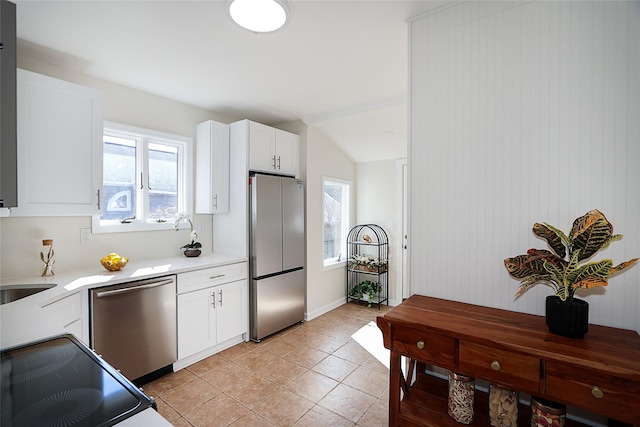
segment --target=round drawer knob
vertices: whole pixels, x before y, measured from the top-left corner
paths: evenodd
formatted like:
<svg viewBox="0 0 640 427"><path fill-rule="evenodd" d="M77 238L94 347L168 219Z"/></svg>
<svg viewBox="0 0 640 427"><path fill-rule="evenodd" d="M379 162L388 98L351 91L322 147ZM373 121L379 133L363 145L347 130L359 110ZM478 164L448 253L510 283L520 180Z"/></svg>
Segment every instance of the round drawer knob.
<svg viewBox="0 0 640 427"><path fill-rule="evenodd" d="M496 360L494 360L491 364L491 368L495 371L499 371L501 368L500 362Z"/></svg>
<svg viewBox="0 0 640 427"><path fill-rule="evenodd" d="M424 345L425 346L423 341L419 341L418 343L417 341L417 348L421 350L424 349Z"/></svg>
<svg viewBox="0 0 640 427"><path fill-rule="evenodd" d="M602 390L595 386L591 388L591 391L593 396L596 398L600 399L604 397L604 394Z"/></svg>

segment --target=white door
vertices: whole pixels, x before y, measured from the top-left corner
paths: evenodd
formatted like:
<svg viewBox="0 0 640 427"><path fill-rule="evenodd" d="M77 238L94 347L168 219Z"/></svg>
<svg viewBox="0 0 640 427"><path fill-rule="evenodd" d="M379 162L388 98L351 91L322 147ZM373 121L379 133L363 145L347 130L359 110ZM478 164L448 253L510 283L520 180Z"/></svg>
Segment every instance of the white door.
<svg viewBox="0 0 640 427"><path fill-rule="evenodd" d="M216 288L208 288L200 290L178 295L177 299L178 319L178 359L182 359L213 346L216 344L216 335L215 312L213 307L215 295L214 294Z"/></svg>
<svg viewBox="0 0 640 427"><path fill-rule="evenodd" d="M299 136L282 130L276 129L276 172L287 175L298 176L299 152Z"/></svg>
<svg viewBox="0 0 640 427"><path fill-rule="evenodd" d="M406 162L402 166L402 242L402 294L403 298L408 298L411 294L410 283L408 279L408 243L409 245L408 236L408 187L407 189L408 181L408 166Z"/></svg>
<svg viewBox="0 0 640 427"><path fill-rule="evenodd" d="M270 127L256 122L249 122L249 169L254 171L275 172L276 168L276 155L275 128Z"/></svg>
<svg viewBox="0 0 640 427"><path fill-rule="evenodd" d="M247 315L248 299L247 295L248 287L248 280L244 280L221 285L216 288L216 312L217 344L247 332L248 328L247 321Z"/></svg>
<svg viewBox="0 0 640 427"><path fill-rule="evenodd" d="M103 127L102 94L96 90L28 71L19 69L17 75L18 185L18 207L12 210L12 216L34 216L94 215L100 213L99 194L102 189L102 131Z"/></svg>

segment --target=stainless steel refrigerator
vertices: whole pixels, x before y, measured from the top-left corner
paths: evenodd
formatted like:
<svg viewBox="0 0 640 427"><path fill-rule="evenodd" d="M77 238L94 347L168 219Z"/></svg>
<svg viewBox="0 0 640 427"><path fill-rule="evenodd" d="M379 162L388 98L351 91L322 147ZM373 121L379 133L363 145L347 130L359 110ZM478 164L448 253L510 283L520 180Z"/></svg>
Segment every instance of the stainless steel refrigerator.
<svg viewBox="0 0 640 427"><path fill-rule="evenodd" d="M250 321L251 339L256 341L303 320L304 316L306 284L304 270L304 255L305 251L304 236L304 188L303 181L288 177L258 174L249 177L250 199L250 267L251 283L250 290L251 312Z"/></svg>

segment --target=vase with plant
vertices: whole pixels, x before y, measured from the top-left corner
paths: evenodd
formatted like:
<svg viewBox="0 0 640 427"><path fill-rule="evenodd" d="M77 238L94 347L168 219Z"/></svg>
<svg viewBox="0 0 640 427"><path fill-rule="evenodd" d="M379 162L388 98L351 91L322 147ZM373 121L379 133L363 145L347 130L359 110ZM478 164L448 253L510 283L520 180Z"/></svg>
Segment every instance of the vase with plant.
<svg viewBox="0 0 640 427"><path fill-rule="evenodd" d="M371 272L380 273L386 272L388 264L386 260L380 260L369 255L363 254L352 254L349 259L349 269L356 270Z"/></svg>
<svg viewBox="0 0 640 427"><path fill-rule="evenodd" d="M374 297L378 296L383 287L379 283L368 280L366 280L354 286L349 292L350 296L362 301L364 300L364 295L367 295L368 299L368 307L371 307Z"/></svg>
<svg viewBox="0 0 640 427"><path fill-rule="evenodd" d="M552 286L555 293L546 298L546 322L551 332L561 335L581 339L588 330L588 303L573 296L578 289L587 290L597 287L607 286L609 278L625 270L637 262L638 257L614 266L611 258L593 262L585 262L599 251L607 247L611 242L623 238L621 234L613 234L613 226L599 210L593 210L574 220L569 235L548 224L535 223L533 227L534 235L546 241L551 251L543 249L529 249L526 254L503 260L507 270L515 279L520 279L521 285L516 294L516 299L533 285L540 283Z"/></svg>
<svg viewBox="0 0 640 427"><path fill-rule="evenodd" d="M188 257L196 257L200 255L202 246L200 242L196 241L197 237L197 232L194 230L192 220L185 214L177 214L174 223L174 228L177 232L180 228L179 227L181 221L187 221L190 226L190 242L180 247L180 249L185 249L184 255Z"/></svg>

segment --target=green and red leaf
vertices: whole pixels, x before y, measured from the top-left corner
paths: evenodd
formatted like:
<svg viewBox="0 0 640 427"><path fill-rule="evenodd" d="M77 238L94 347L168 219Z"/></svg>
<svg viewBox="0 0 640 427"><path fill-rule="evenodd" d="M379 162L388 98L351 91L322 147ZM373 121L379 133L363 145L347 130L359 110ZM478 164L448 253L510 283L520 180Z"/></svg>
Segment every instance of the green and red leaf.
<svg viewBox="0 0 640 427"><path fill-rule="evenodd" d="M546 258L554 259L554 262L557 262L558 257L549 251L544 250L530 249L526 255L520 255L513 258L508 258L504 260L505 266L510 274L514 277L520 279L536 274L541 275L548 274L544 267L544 262Z"/></svg>
<svg viewBox="0 0 640 427"><path fill-rule="evenodd" d="M545 240L549 246L560 258L564 258L566 255L566 248L564 242L568 240L564 233L556 228L546 224L535 223L533 229L533 233L537 236Z"/></svg>
<svg viewBox="0 0 640 427"><path fill-rule="evenodd" d="M626 269L638 262L640 258L634 258L630 260L622 263L616 266L611 268L609 275L610 277L621 272Z"/></svg>
<svg viewBox="0 0 640 427"><path fill-rule="evenodd" d="M571 244L570 251L573 252L580 250L580 261L587 259L604 247L608 245L613 234L613 227L602 213L597 210L592 210L583 216L576 219L573 224L569 236Z"/></svg>

